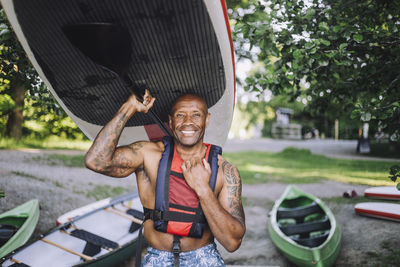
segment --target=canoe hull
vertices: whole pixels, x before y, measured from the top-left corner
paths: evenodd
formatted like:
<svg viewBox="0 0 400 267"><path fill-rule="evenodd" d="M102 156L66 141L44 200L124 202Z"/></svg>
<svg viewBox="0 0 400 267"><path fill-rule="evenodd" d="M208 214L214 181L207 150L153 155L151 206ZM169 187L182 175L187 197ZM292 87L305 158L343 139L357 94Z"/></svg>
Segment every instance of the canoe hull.
<svg viewBox="0 0 400 267"><path fill-rule="evenodd" d="M82 215L76 217L71 221L64 224L56 228L47 234L42 238L27 245L13 253L8 255L1 266L10 266L13 264L12 259L19 261L30 266L52 266L56 261L58 267L66 266L116 266L131 256L136 249L140 224L131 222L134 217L127 212L134 210L137 213L142 213L143 210L137 193L130 193L113 199L106 205ZM98 242L102 243L96 248ZM45 254L39 253L46 250ZM62 246L63 248L57 247L56 245Z"/></svg>
<svg viewBox="0 0 400 267"><path fill-rule="evenodd" d="M19 229L0 249L0 258L4 257L4 256L23 245L27 242L33 233L38 221L39 217L39 203L37 199L33 199L11 210L0 215L0 224L5 223L15 225L19 224L20 220L24 220L23 225L18 225Z"/></svg>
<svg viewBox="0 0 400 267"><path fill-rule="evenodd" d="M280 199L277 200L270 214L268 229L270 237L275 245L290 261L299 266L332 266L340 252L341 238L341 230L337 224L335 219L332 213L326 205L319 199L305 193L293 186L288 186ZM300 196L305 197L317 203L323 210L330 220L331 228L329 235L325 241L319 246L310 248L299 244L290 238L282 232L278 225L277 216L277 211L283 201L288 197L293 199Z"/></svg>

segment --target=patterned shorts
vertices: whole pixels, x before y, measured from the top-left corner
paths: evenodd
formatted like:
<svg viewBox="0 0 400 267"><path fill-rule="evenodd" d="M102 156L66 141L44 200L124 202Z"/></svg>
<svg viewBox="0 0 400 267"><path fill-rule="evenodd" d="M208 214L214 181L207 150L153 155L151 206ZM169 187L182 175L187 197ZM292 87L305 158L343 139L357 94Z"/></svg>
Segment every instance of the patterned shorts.
<svg viewBox="0 0 400 267"><path fill-rule="evenodd" d="M207 267L211 266L216 267L224 267L225 264L221 256L216 247L215 243L211 244L203 247L192 251L184 252L180 252L180 267ZM172 252L161 251L148 246L147 253L143 259L142 263L142 267L167 267L174 266L174 257Z"/></svg>

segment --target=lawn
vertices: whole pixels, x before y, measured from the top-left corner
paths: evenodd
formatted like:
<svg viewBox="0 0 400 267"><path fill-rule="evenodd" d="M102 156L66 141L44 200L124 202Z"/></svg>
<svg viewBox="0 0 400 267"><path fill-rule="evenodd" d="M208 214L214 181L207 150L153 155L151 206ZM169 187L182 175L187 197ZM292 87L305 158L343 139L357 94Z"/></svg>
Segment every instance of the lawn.
<svg viewBox="0 0 400 267"><path fill-rule="evenodd" d="M388 177L390 166L395 165L395 162L370 161L362 160L335 159L313 154L309 150L292 148L287 148L280 153L258 152L254 151L233 153L224 153L224 157L229 161L237 166L241 174L243 183L252 184L270 182L297 183L308 183L317 182L323 179L328 179L346 183L363 184L374 186L383 185L395 185Z"/></svg>
<svg viewBox="0 0 400 267"><path fill-rule="evenodd" d="M321 155L312 154L309 150L292 148L287 148L281 152L277 153L249 151L248 152L226 153L223 154L226 159L238 167L244 184L253 184L270 182L293 183L311 183L320 181L324 179L328 179L347 183L362 184L374 186L385 185L395 185L388 177L390 167L396 163L392 162L340 159L329 158ZM33 160L42 161L49 165L63 165L71 167L84 167L84 155L67 155L51 154L37 157Z"/></svg>

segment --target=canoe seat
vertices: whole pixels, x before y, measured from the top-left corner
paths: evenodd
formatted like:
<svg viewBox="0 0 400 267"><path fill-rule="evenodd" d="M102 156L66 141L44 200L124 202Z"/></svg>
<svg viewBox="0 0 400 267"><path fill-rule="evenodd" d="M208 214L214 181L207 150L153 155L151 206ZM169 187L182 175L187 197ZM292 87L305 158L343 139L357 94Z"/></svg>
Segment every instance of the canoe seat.
<svg viewBox="0 0 400 267"><path fill-rule="evenodd" d="M300 223L302 224L289 225L284 227L280 227L281 231L286 235L289 236L296 235L300 235L303 237L307 235L312 232L327 230L329 230L331 226L328 217L324 217L326 218L322 221L312 222Z"/></svg>
<svg viewBox="0 0 400 267"><path fill-rule="evenodd" d="M144 218L144 213L140 211L133 209L129 209L125 212L128 214L138 219L143 220ZM141 226L142 225L132 222L130 227L129 229L129 233L132 233L139 229Z"/></svg>
<svg viewBox="0 0 400 267"><path fill-rule="evenodd" d="M118 243L115 242L87 231L82 229L77 229L70 232L71 235L80 239L84 240L93 245L106 248L109 249L114 249L118 247Z"/></svg>
<svg viewBox="0 0 400 267"><path fill-rule="evenodd" d="M290 238L299 244L304 246L312 248L312 247L316 247L320 245L327 239L329 235L329 231L326 232L321 235L307 238L294 238L296 237Z"/></svg>
<svg viewBox="0 0 400 267"><path fill-rule="evenodd" d="M282 219L286 219L290 218L296 220L296 222L303 222L305 217L312 214L319 213L325 213L322 209L317 203L313 202L310 205L301 207L294 208L288 209L290 208L279 208L277 212L277 220Z"/></svg>
<svg viewBox="0 0 400 267"><path fill-rule="evenodd" d="M18 227L14 226L15 225L5 224L0 224L0 247L6 243L18 230Z"/></svg>

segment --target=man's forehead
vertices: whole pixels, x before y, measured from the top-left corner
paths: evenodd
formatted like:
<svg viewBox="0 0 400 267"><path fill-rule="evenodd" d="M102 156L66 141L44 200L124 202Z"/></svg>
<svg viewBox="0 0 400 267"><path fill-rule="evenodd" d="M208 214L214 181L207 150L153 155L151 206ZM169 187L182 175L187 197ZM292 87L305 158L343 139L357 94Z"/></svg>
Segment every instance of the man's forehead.
<svg viewBox="0 0 400 267"><path fill-rule="evenodd" d="M196 95L187 94L178 98L177 98L173 105L171 109L172 112L178 109L192 108L196 108L201 110L207 113L208 111L207 105L204 99Z"/></svg>

